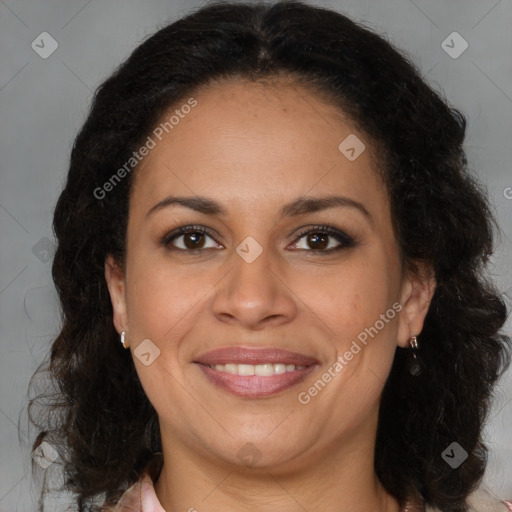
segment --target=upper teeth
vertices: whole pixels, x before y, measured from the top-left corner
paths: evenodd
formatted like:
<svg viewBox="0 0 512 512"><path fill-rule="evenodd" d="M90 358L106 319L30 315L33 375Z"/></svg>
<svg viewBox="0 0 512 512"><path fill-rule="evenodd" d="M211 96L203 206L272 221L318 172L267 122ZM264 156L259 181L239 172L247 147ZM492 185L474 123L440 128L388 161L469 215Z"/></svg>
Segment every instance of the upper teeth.
<svg viewBox="0 0 512 512"><path fill-rule="evenodd" d="M255 375L258 376L269 376L297 370L301 370L305 368L305 366L298 366L291 364L273 364L269 363L267 364L260 364L256 365L246 364L222 364L210 365L210 367L218 371L245 376Z"/></svg>

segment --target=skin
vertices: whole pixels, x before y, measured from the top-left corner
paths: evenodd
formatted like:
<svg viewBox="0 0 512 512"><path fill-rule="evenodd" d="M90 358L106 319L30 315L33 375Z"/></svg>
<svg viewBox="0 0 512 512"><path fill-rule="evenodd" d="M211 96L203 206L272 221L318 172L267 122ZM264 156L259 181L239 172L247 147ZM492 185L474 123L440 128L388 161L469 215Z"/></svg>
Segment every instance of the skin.
<svg viewBox="0 0 512 512"><path fill-rule="evenodd" d="M378 164L367 136L354 128L339 109L320 100L313 92L282 78L271 83L251 83L234 79L210 85L194 96L199 104L144 158L137 171L130 198L126 263L124 269L109 256L104 267L118 332L125 331L141 383L159 416L165 465L154 489L166 512L196 509L200 512L278 509L283 512L398 510L397 501L385 492L375 475L373 458L380 396L397 346L408 347L410 336L420 334L435 285L431 277L406 272L400 263L387 193L375 171ZM303 383L267 398L236 397L210 383L192 361L206 351L230 345L283 348L315 357L321 364ZM306 406L298 402L298 393L309 389L350 347L357 335L376 322L397 301L403 308ZM370 215L348 205L282 218L278 214L283 205L302 196L319 197L336 193L361 203ZM305 236L297 240L301 228L328 224L354 237L357 245L329 253L312 252L317 246ZM226 215L207 215L179 205L163 208L148 217L147 212L158 202L170 195L210 197L226 208ZM174 239L174 252L159 241L174 228L199 224L215 231L199 240L203 253L186 252L184 236ZM367 148L355 161L349 161L337 147L350 134L355 134ZM248 264L235 250L248 235L254 238L264 250L256 260ZM160 349L160 355L147 367L132 352L147 338ZM262 456L255 466L247 467L236 454L250 441ZM330 236L321 251L340 245Z"/></svg>

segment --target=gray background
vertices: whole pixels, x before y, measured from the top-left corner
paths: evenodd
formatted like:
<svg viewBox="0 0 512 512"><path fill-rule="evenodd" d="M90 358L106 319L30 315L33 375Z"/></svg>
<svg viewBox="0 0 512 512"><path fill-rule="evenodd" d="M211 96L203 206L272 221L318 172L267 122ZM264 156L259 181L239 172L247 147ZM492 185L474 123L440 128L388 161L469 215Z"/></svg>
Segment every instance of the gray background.
<svg viewBox="0 0 512 512"><path fill-rule="evenodd" d="M53 239L51 228L52 212L65 176L72 142L85 117L94 90L145 36L203 3L198 1L140 0L6 0L0 3L0 164L2 185L0 191L0 224L2 243L0 266L0 455L0 512L36 510L36 487L30 476L30 446L27 435L26 403L28 379L46 354L59 325L59 309L50 274ZM510 300L512 288L512 188L512 81L512 30L512 4L510 0L371 0L357 1L334 0L314 3L338 10L366 23L409 53L431 85L465 113L468 119L467 151L471 165L487 187L503 232L501 241L492 263L492 274ZM508 372L498 388L490 422L485 433L490 449L490 461L485 480L496 496L512 498L512 375ZM46 59L41 58L30 45L45 30L58 42L58 49ZM470 47L455 60L440 45L454 30L460 33ZM18 418L21 422L21 446L17 430Z"/></svg>

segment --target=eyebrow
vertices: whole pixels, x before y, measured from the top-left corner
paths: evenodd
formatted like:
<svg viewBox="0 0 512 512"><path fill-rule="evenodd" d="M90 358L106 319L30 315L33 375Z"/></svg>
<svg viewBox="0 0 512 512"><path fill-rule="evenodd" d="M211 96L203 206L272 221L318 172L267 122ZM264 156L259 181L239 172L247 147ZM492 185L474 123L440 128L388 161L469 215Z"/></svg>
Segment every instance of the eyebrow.
<svg viewBox="0 0 512 512"><path fill-rule="evenodd" d="M333 196L313 197L301 197L283 206L280 212L280 217L296 216L308 213L316 212L335 207L348 207L356 209L362 213L371 223L373 220L369 212L362 203L344 196L332 195ZM182 206L207 215L227 216L227 212L225 208L212 199L201 196L188 197L180 196L168 196L154 205L146 214L146 219L161 209L177 205Z"/></svg>

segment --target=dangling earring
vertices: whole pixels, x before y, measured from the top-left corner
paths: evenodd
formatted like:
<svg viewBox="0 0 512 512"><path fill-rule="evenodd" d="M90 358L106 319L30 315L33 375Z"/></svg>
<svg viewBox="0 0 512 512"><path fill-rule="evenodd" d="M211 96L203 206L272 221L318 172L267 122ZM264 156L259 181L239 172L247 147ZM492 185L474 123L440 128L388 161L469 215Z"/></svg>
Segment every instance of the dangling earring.
<svg viewBox="0 0 512 512"><path fill-rule="evenodd" d="M121 338L120 340L124 348L127 349L129 348L128 344L126 342L126 332L124 331L123 330L121 334Z"/></svg>
<svg viewBox="0 0 512 512"><path fill-rule="evenodd" d="M409 341L411 355L409 359L407 364L409 372L414 376L416 376L420 374L424 365L422 360L418 353L419 349L419 343L416 336L412 336Z"/></svg>

